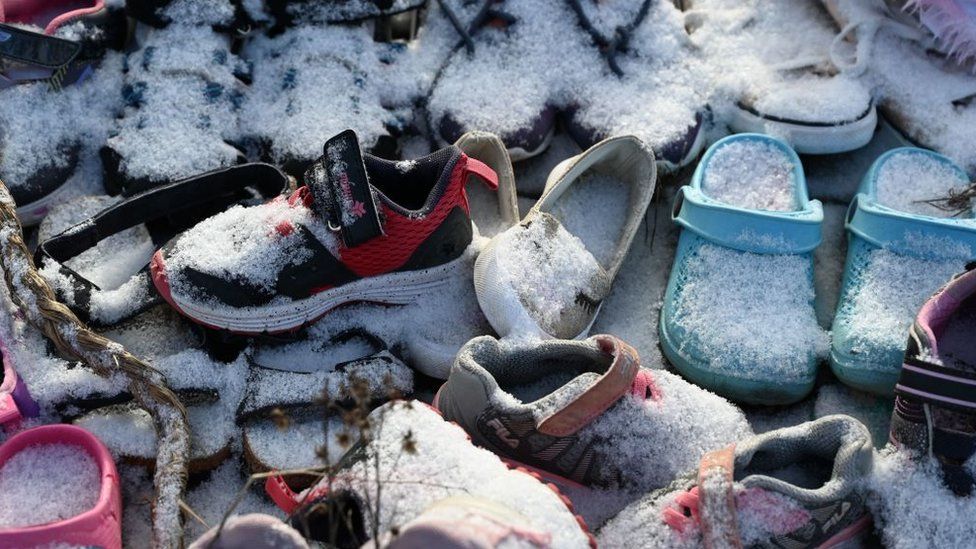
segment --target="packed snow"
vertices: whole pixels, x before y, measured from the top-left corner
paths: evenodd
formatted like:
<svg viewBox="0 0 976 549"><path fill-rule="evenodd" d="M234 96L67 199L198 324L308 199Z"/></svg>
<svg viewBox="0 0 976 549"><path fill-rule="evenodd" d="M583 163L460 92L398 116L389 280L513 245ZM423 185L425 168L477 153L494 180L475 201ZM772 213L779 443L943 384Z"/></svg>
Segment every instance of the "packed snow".
<svg viewBox="0 0 976 549"><path fill-rule="evenodd" d="M944 162L923 154L915 153L899 153L889 158L881 167L877 175L877 199L879 204L903 212L932 217L954 217L973 218L972 205L965 201L957 211L949 206L937 207L932 201L945 200L969 187L969 181L965 175Z"/></svg>
<svg viewBox="0 0 976 549"><path fill-rule="evenodd" d="M39 525L70 518L93 508L98 499L102 485L99 467L92 456L83 448L75 445L57 443L32 445L16 453L0 467L0 529L17 528Z"/></svg>
<svg viewBox="0 0 976 549"><path fill-rule="evenodd" d="M683 13L669 2L655 2L616 59L624 75L618 77L565 2L502 3L512 21L473 30L474 50L465 49L439 2L429 2L417 38L409 43L375 41L373 21L329 25L373 4L317 2L270 35L255 27L237 49L224 31L236 14L232 2L173 1L160 15L173 21L167 29L141 29L132 52L109 52L90 79L56 92L43 82L0 90L0 177L12 188L30 186L54 169L65 191L29 242L33 246L119 200L106 195L99 150L105 145L119 157L123 179L167 181L249 159L283 164L294 175L319 154L325 139L350 126L366 147L413 159L446 140L441 122L512 135L538 120L556 127L547 151L514 166L523 214L542 192L551 168L601 136L635 132L659 153L704 115L708 140L719 138L740 106L810 122L856 119L875 101L902 133L951 157L973 175L976 79L885 27L878 32L860 75L838 67L830 46L839 29L817 2L692 0ZM886 124L868 147L850 154L802 158L811 196L825 201L824 239L813 257L754 256L706 245L685 266L690 287L674 319L717 357L714 366L742 377L803 377L810 359L820 360L818 387L808 399L790 407L741 409L664 371L657 324L679 230L668 219L674 192L690 174L664 177L591 332L611 333L636 346L664 396L658 401L627 400L593 425L626 466L645 473L644 484L662 487L696 462L701 453L749 435L835 413L847 413L866 423L878 448L886 443L892 402L838 385L824 365L835 306L856 335L851 347L872 357L880 348L900 354L908 326L921 303L973 254L954 244L905 236L910 255L853 247L862 283L839 297L846 255L845 210L868 166L884 151L906 142ZM185 515L187 545L228 513L262 512L284 517L246 476L264 468L307 468L324 464L316 449L327 443L330 462L347 447L342 420L305 406L347 384L353 374L366 378L377 402L394 392L430 401L464 341L493 332L479 308L470 273L486 239L476 237L456 278L418 304L399 307L359 305L336 310L289 342L217 342L163 304L101 332L160 369L189 408L193 440L193 474L184 500L195 515ZM463 433L418 403L412 410L400 404L370 447L402 482L384 486L382 527L400 526L441 496L467 490L513 506L562 546L587 545L573 517L550 490L467 443ZM71 420L99 434L119 460L124 502L125 545L138 548L149 536L155 432L148 415L133 406L124 377L100 378L89 367L60 357L11 305L6 289L0 289L0 338L43 413L23 426ZM553 213L561 223L553 237L537 233L507 267L535 307L551 317L606 263L630 203L620 181L598 173L578 182ZM880 540L889 547L958 546L973 538L971 498L956 498L942 485L936 465L887 449L868 482ZM201 253L175 258L211 274L239 273L264 291L273 289L273 272L296 259L288 236L266 228L283 220L300 225L309 211L281 202L266 206L258 224L243 223L245 207L233 208L182 237ZM94 462L72 449L44 468L11 460L0 472L0 528L63 518L91 508L99 486ZM708 196L743 207L787 212L796 209L792 164L781 152L744 144L715 154L704 184ZM107 323L124 317L146 288L130 281L160 243L152 225L140 225L112 237L66 264L105 290L92 295L94 315ZM928 203L969 186L959 174L915 154L892 157L879 174L878 202L901 212L945 218L955 214ZM567 492L594 531L642 494L633 491L581 489ZM623 546L674 539L660 515L669 498L635 515L633 536L616 527L599 531L603 546ZM639 3L613 0L583 5L598 32L608 35L634 18ZM740 514L740 531L746 539L762 539L768 526L791 516L788 501L761 501L762 514ZM531 243L557 247L562 259L535 273L524 266L538 257ZM385 351L357 339L336 343L338 333L365 328L385 341ZM244 9L258 25L272 25L274 16L260 0L245 0ZM481 3L446 1L465 25ZM65 278L49 267L41 273L59 290L68 291ZM372 353L392 360L336 368ZM545 387L512 389L529 396L567 381L560 377ZM402 451L406 434L417 441L417 455ZM284 406L287 427L268 416ZM72 40L79 26L67 26L58 35ZM840 0L841 12L852 19L851 1ZM334 250L332 234L314 235ZM957 217L973 218L971 206ZM216 347L234 356L209 354Z"/></svg>
<svg viewBox="0 0 976 549"><path fill-rule="evenodd" d="M798 199L796 192L799 167L780 148L773 144L754 140L741 140L724 145L715 151L705 168L701 191L713 199L743 208L760 210L791 211L798 209Z"/></svg>

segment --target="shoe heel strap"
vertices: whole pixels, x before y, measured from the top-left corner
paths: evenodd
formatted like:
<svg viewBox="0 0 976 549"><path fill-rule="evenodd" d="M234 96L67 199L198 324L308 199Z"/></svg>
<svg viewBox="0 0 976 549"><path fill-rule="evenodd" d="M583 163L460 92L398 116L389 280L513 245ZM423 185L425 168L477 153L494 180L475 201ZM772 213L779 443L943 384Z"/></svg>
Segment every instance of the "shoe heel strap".
<svg viewBox="0 0 976 549"><path fill-rule="evenodd" d="M793 212L781 212L752 210L728 205L708 197L697 187L687 185L677 190L672 209L672 220L683 227L716 244L741 251L764 254L798 254L812 251L821 243L822 205L814 199L808 203L805 210Z"/></svg>
<svg viewBox="0 0 976 549"><path fill-rule="evenodd" d="M741 549L742 545L738 527L738 521L733 488L734 456L734 444L724 448L704 455L700 463L698 481L698 488L700 497L699 510L703 544L708 549Z"/></svg>
<svg viewBox="0 0 976 549"><path fill-rule="evenodd" d="M497 173L490 167L486 164L472 157L468 156L466 160L465 170L467 174L474 175L480 179L492 190L497 190L499 187L499 179Z"/></svg>

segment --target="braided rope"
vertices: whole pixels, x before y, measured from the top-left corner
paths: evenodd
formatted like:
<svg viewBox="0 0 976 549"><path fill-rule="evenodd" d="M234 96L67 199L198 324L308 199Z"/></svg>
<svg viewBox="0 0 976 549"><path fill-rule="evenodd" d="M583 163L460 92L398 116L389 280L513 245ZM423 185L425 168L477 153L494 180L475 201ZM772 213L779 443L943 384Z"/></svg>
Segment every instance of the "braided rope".
<svg viewBox="0 0 976 549"><path fill-rule="evenodd" d="M121 371L127 378L129 390L140 406L150 413L153 418L158 438L154 483L156 488L153 509L153 546L160 549L176 549L182 546L182 524L179 504L185 489L190 442L190 435L185 410L178 398L167 386L163 375L116 343L90 330L63 304L57 301L52 290L37 271L25 243L13 200L6 186L0 180L0 263L8 290L13 301L22 311L29 322L43 333L65 357L87 363L98 375L105 376Z"/></svg>

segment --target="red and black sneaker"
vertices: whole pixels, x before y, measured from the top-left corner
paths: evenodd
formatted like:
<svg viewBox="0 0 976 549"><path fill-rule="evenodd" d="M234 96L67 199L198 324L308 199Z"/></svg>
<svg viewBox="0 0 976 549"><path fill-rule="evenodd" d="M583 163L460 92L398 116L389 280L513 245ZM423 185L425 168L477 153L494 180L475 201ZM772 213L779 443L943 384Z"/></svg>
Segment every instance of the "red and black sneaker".
<svg viewBox="0 0 976 549"><path fill-rule="evenodd" d="M355 133L349 129L326 142L323 155L305 174L305 185L288 197L251 207L235 207L206 220L166 244L151 260L152 278L161 295L178 311L200 324L244 334L273 333L296 329L317 319L334 308L353 302L409 304L443 284L465 264L463 256L472 241L473 231L464 185L473 174L495 189L498 177L491 169L452 146L415 160L389 161L361 152Z"/></svg>

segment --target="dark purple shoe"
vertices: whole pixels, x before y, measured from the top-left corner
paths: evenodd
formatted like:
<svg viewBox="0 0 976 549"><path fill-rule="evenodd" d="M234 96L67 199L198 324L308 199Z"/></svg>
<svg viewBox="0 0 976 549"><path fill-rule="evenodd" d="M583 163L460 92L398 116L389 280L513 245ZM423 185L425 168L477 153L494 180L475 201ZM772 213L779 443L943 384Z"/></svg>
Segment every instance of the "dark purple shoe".
<svg viewBox="0 0 976 549"><path fill-rule="evenodd" d="M973 344L973 336L976 332L976 265L971 264L968 271L955 277L922 306L910 331L904 361L898 382L895 387L896 399L891 423L890 440L897 445L914 450L921 457L929 454L940 462L946 484L958 495L965 496L972 492L976 480L964 465L976 452L976 348Z"/></svg>

